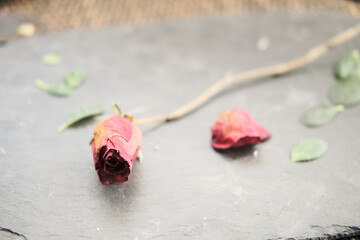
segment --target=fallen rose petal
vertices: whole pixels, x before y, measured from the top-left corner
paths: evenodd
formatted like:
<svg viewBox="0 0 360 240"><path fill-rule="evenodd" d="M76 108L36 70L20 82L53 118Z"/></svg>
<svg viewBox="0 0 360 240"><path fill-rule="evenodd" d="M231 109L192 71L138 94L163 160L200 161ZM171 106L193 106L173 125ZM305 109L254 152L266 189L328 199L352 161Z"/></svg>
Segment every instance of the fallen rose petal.
<svg viewBox="0 0 360 240"><path fill-rule="evenodd" d="M140 149L140 145L142 138L142 134L138 127L129 121L127 118L119 116L113 116L99 122L94 129L94 140L92 143L92 148L95 165L95 169L97 172L101 183L106 185L113 184L119 184L127 181L132 170L134 162Z"/></svg>
<svg viewBox="0 0 360 240"><path fill-rule="evenodd" d="M217 149L226 149L234 147L239 147L244 145L260 143L265 141L271 134L265 129L259 125L254 121L250 115L243 111L238 109L235 109L231 111L226 111L221 114L215 124L212 128L212 146Z"/></svg>

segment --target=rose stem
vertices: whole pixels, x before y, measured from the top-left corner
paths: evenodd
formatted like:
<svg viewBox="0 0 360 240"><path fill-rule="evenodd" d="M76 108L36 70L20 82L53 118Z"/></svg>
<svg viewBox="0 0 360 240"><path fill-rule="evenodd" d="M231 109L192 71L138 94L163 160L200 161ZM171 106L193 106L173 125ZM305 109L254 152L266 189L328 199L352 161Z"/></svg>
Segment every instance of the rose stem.
<svg viewBox="0 0 360 240"><path fill-rule="evenodd" d="M357 24L334 36L323 43L310 49L310 50L303 55L287 62L268 67L257 68L255 69L240 73L234 76L224 78L212 85L196 98L190 102L167 115L160 116L142 119L135 121L135 124L139 125L144 124L170 121L178 119L188 114L201 106L217 94L231 86L248 81L248 82L265 77L278 76L286 74L298 69L312 62L333 48L343 43L352 39L360 33L360 24Z"/></svg>

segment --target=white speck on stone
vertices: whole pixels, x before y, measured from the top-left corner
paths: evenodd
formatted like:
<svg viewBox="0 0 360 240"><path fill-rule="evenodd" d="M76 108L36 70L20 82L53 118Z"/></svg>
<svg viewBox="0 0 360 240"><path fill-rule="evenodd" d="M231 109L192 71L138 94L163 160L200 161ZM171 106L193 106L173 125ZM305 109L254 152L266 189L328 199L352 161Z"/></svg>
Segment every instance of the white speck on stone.
<svg viewBox="0 0 360 240"><path fill-rule="evenodd" d="M149 221L150 224L153 224L157 226L157 227L161 225L163 223L161 222Z"/></svg>
<svg viewBox="0 0 360 240"><path fill-rule="evenodd" d="M153 149L154 147L154 150L159 150L161 148L157 145L154 145Z"/></svg>
<svg viewBox="0 0 360 240"><path fill-rule="evenodd" d="M100 231L100 228L96 228L97 231Z"/></svg>
<svg viewBox="0 0 360 240"><path fill-rule="evenodd" d="M52 196L55 192L56 191L50 190L49 191L48 197L49 195L49 197Z"/></svg>
<svg viewBox="0 0 360 240"><path fill-rule="evenodd" d="M20 122L19 125L21 127L26 127L27 124L24 122Z"/></svg>
<svg viewBox="0 0 360 240"><path fill-rule="evenodd" d="M254 158L255 157L258 157L259 153L258 149L257 151L256 149L253 153Z"/></svg>
<svg viewBox="0 0 360 240"><path fill-rule="evenodd" d="M258 40L257 44L257 48L261 51L264 51L268 49L270 45L270 41L267 37L263 36Z"/></svg>
<svg viewBox="0 0 360 240"><path fill-rule="evenodd" d="M3 147L0 146L1 153L2 152L5 156L6 152Z"/></svg>
<svg viewBox="0 0 360 240"><path fill-rule="evenodd" d="M244 201L245 201L242 196L243 195L242 192L242 188L240 187L236 189L233 191L233 194L237 196L239 200Z"/></svg>
<svg viewBox="0 0 360 240"><path fill-rule="evenodd" d="M147 239L152 236L151 235L151 234L147 232L143 232L143 234L146 240Z"/></svg>

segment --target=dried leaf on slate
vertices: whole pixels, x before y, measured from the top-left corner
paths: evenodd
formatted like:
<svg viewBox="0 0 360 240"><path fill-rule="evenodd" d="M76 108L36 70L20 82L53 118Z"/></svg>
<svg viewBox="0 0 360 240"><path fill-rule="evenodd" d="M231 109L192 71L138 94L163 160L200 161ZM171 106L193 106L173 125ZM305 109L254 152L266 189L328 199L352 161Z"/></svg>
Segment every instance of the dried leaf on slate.
<svg viewBox="0 0 360 240"><path fill-rule="evenodd" d="M80 70L76 69L78 70L73 70L68 73L65 78L65 80L68 86L72 88L76 88L77 87L84 81L85 77L85 73L81 70Z"/></svg>
<svg viewBox="0 0 360 240"><path fill-rule="evenodd" d="M358 50L353 50L353 51L343 57L336 66L335 69L335 74L338 80L346 80L354 77L359 75L360 71L360 56Z"/></svg>
<svg viewBox="0 0 360 240"><path fill-rule="evenodd" d="M308 139L304 139L299 142L292 150L291 155L291 160L294 162L301 162L308 161L316 159L325 153L326 149L327 149L327 145L323 140L314 138L310 138Z"/></svg>
<svg viewBox="0 0 360 240"><path fill-rule="evenodd" d="M73 90L72 88L68 87L68 85L64 83L49 84L39 79L36 79L35 81L35 85L39 88L53 95L60 96L68 96L72 94Z"/></svg>
<svg viewBox="0 0 360 240"><path fill-rule="evenodd" d="M303 124L309 126L314 127L323 125L329 122L340 112L344 111L344 106L342 105L332 106L334 105L319 105L308 110L303 114L300 120Z"/></svg>
<svg viewBox="0 0 360 240"><path fill-rule="evenodd" d="M67 122L62 125L58 128L58 132L60 132L67 128L68 127L86 118L92 117L102 114L105 110L104 106L100 104L86 104L88 105L84 105L77 108L71 113Z"/></svg>
<svg viewBox="0 0 360 240"><path fill-rule="evenodd" d="M346 80L337 82L334 86L330 88L329 92L329 96L332 102L336 104L342 104L346 106L354 105L360 102L360 78L353 78Z"/></svg>
<svg viewBox="0 0 360 240"><path fill-rule="evenodd" d="M55 52L53 53L51 53L44 55L42 60L44 64L49 65L55 65L59 63L61 58L60 54Z"/></svg>

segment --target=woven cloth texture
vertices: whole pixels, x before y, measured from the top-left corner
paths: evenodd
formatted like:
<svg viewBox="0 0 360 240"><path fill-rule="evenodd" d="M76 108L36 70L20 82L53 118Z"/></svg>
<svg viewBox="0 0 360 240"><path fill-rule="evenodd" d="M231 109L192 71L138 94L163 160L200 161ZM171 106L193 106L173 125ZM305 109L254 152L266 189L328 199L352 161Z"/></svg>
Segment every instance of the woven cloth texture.
<svg viewBox="0 0 360 240"><path fill-rule="evenodd" d="M98 28L111 25L138 24L144 24L156 21L197 16L212 16L255 11L270 11L268 12L289 10L296 11L311 11L315 12L324 11L333 11L345 13L358 17L360 16L360 6L359 1L343 0L0 0L0 17L5 17L9 15L18 16L25 21L33 22L36 25L38 32L54 32L66 29L87 28Z"/></svg>

